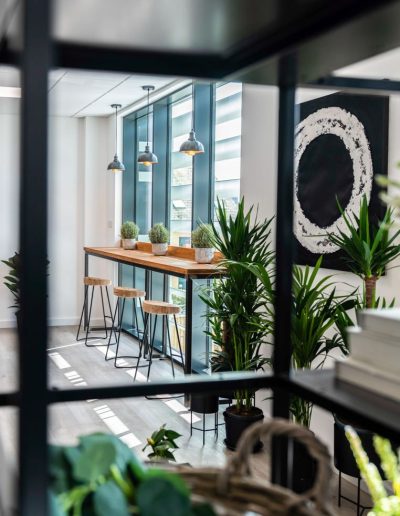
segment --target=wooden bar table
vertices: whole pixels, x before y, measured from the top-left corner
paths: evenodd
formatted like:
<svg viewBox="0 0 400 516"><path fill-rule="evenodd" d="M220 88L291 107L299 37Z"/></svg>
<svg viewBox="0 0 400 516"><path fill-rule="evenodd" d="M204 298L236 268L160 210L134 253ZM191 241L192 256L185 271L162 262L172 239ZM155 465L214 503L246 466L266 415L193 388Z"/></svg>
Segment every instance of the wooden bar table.
<svg viewBox="0 0 400 516"><path fill-rule="evenodd" d="M84 247L85 257L85 276L89 276L89 256L106 259L120 264L129 265L146 270L146 296L148 295L149 289L149 272L156 272L183 278L186 280L186 297L185 334L185 359L184 370L185 374L192 374L192 313L193 291L193 280L198 279L205 279L215 277L221 275L221 269L217 266L218 262L221 258L221 254L217 253L212 264L198 264L194 259L194 249L174 246L169 246L167 256L156 256L151 253L151 244L144 242L138 242L136 250L125 250L121 248L113 247ZM87 323L87 315L85 312L85 326Z"/></svg>

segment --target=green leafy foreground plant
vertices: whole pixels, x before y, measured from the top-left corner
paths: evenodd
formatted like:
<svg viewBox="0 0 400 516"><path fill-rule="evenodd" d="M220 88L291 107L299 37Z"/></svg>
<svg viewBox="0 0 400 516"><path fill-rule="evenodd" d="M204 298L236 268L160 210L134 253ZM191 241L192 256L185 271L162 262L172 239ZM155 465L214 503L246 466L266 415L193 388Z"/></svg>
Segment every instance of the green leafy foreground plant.
<svg viewBox="0 0 400 516"><path fill-rule="evenodd" d="M149 445L153 451L148 456L149 460L166 459L176 461L173 452L171 451L179 448L175 441L175 440L182 435L173 430L165 429L165 424L160 427L160 429L153 432L150 438L147 438L147 443L143 450L144 452Z"/></svg>
<svg viewBox="0 0 400 516"><path fill-rule="evenodd" d="M362 477L366 483L374 503L373 510L369 512L369 516L400 516L400 469L399 456L393 452L390 441L378 436L374 436L373 441L375 449L381 461L381 466L387 479L391 482L394 494L391 496L388 495L378 469L375 464L369 462L369 458L364 450L360 439L356 432L351 427L347 426L345 430L354 456Z"/></svg>
<svg viewBox="0 0 400 516"><path fill-rule="evenodd" d="M340 206L339 207L342 217L347 227L347 231L340 231L336 234L328 234L328 239L345 253L345 260L351 271L362 278L364 283L363 307L372 308L376 307L376 284L388 265L400 255L400 245L396 242L400 235L400 229L396 231L389 237L389 230L393 228L393 208L387 208L383 219L378 225L369 223L368 202L365 194L360 203L359 213L348 216Z"/></svg>
<svg viewBox="0 0 400 516"><path fill-rule="evenodd" d="M128 447L115 436L98 433L80 437L78 446L73 447L49 446L50 466L50 506L51 516L128 516L133 514L143 516L164 516L168 514L176 516L215 516L213 509L207 504L192 505L189 490L182 478L177 474L159 469L145 467L136 457Z"/></svg>

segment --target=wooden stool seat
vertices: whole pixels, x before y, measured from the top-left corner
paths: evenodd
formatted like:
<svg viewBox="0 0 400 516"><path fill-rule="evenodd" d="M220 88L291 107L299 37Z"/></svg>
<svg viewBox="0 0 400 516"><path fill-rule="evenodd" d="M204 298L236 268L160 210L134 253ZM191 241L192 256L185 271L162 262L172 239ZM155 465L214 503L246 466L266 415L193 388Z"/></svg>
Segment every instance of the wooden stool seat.
<svg viewBox="0 0 400 516"><path fill-rule="evenodd" d="M146 294L145 291L134 288L124 287L116 286L118 287L114 287L114 295L118 297L127 298L144 298Z"/></svg>
<svg viewBox="0 0 400 516"><path fill-rule="evenodd" d="M97 286L110 286L112 282L108 279L92 277L84 277L84 285Z"/></svg>
<svg viewBox="0 0 400 516"><path fill-rule="evenodd" d="M169 315L176 314L180 313L180 307L174 304L162 301L148 300L143 301L143 311L148 314L165 315Z"/></svg>

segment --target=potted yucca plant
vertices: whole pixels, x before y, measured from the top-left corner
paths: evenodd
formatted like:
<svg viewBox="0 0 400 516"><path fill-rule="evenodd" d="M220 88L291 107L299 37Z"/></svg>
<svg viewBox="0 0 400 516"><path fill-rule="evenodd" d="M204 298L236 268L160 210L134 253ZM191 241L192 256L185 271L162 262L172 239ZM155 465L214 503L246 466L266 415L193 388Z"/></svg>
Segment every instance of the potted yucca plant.
<svg viewBox="0 0 400 516"><path fill-rule="evenodd" d="M344 260L352 272L363 279L364 285L362 308L377 308L376 287L377 282L384 273L387 266L395 260L400 254L400 245L398 241L400 234L400 228L394 231L390 236L389 231L394 228L393 208L388 207L381 222L374 224L370 222L367 197L363 195L358 214L347 215L339 205L339 208L346 225L346 231L340 231L336 234L328 234L329 240L340 248L345 255Z"/></svg>
<svg viewBox="0 0 400 516"><path fill-rule="evenodd" d="M148 235L149 235L149 239L152 244L152 251L154 255L166 255L168 250L169 230L161 223L157 223L150 229Z"/></svg>
<svg viewBox="0 0 400 516"><path fill-rule="evenodd" d="M195 259L197 263L211 263L214 257L215 252L212 226L208 224L201 223L192 233L192 247L195 248Z"/></svg>
<svg viewBox="0 0 400 516"><path fill-rule="evenodd" d="M121 226L120 232L121 238L122 247L127 250L136 248L136 243L139 232L139 228L134 222L130 221L125 221Z"/></svg>
<svg viewBox="0 0 400 516"><path fill-rule="evenodd" d="M219 264L224 270L224 278L214 281L202 291L201 297L207 306L208 333L217 348L211 355L211 371L258 371L268 362L261 350L269 331L263 321L261 309L263 305L263 287L252 272L247 269L246 265L260 264L266 271L273 261L274 253L269 249L271 236L270 225L272 220L257 221L257 217L253 217L253 207L246 212L243 199L239 202L237 214L233 216L227 213L223 203L218 200L216 212L218 224L212 224L213 234L216 249L225 257ZM233 392L234 402L224 413L226 432L226 446L230 449L235 449L240 436L248 426L263 419L263 411L254 405L254 390L244 388ZM261 447L260 442L255 448Z"/></svg>

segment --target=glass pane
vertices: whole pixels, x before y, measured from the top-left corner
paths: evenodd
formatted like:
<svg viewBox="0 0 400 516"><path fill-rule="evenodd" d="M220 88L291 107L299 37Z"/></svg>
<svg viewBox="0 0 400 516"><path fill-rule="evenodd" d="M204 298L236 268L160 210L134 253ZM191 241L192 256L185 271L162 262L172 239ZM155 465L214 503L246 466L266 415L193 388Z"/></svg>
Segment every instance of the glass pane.
<svg viewBox="0 0 400 516"><path fill-rule="evenodd" d="M137 162L137 171L135 195L136 195L136 222L139 226L140 230L139 240L148 240L148 232L151 226L152 222L152 166L146 166ZM147 142L147 118L149 123L149 127L148 131L150 140L149 141L150 148L152 149L152 114L150 113L148 117L144 116L137 120L137 150L138 154L144 152Z"/></svg>
<svg viewBox="0 0 400 516"><path fill-rule="evenodd" d="M190 243L192 223L192 158L179 152L180 145L188 138L192 123L192 109L193 107L192 96L172 105L171 112L171 127L172 135L170 155L171 161L171 174L170 219L170 244L179 246L190 247Z"/></svg>
<svg viewBox="0 0 400 516"><path fill-rule="evenodd" d="M223 201L229 213L236 214L238 201L240 196L240 165L241 143L241 94L242 88L241 84L235 83L228 83L226 84L218 85L216 89L215 136L215 202L217 198Z"/></svg>

